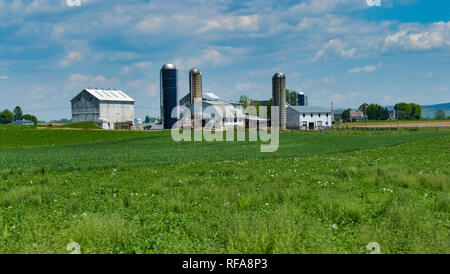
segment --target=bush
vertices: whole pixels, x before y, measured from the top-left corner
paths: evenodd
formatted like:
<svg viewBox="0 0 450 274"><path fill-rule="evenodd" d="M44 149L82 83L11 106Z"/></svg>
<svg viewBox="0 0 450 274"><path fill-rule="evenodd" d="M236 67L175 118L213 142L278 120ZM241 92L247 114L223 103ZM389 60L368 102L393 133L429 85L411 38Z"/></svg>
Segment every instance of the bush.
<svg viewBox="0 0 450 274"><path fill-rule="evenodd" d="M7 109L3 110L5 111L0 112L0 123L3 124L9 124L13 122L14 118L14 114L10 111Z"/></svg>
<svg viewBox="0 0 450 274"><path fill-rule="evenodd" d="M37 125L38 121L38 120L34 115L26 114L22 116L22 119L26 120L33 121L34 125Z"/></svg>

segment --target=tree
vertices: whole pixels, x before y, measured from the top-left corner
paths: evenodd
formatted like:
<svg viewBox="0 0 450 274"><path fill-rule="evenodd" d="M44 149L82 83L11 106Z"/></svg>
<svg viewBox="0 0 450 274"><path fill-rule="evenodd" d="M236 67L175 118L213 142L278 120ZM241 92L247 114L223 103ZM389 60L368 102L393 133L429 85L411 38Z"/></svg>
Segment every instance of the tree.
<svg viewBox="0 0 450 274"><path fill-rule="evenodd" d="M350 115L351 109L346 109L348 110L344 110L341 115L342 121L345 122L350 120Z"/></svg>
<svg viewBox="0 0 450 274"><path fill-rule="evenodd" d="M396 118L400 120L404 120L404 119L408 120L415 119L420 119L422 110L421 109L420 105L412 103L406 103L402 102L397 104L394 107L396 114Z"/></svg>
<svg viewBox="0 0 450 274"><path fill-rule="evenodd" d="M13 112L14 112L14 121L18 121L24 119L22 118L23 114L22 109L21 110L20 106L16 106Z"/></svg>
<svg viewBox="0 0 450 274"><path fill-rule="evenodd" d="M446 114L444 110L439 109L439 110L436 111L434 115L434 119L437 119L442 120L446 118Z"/></svg>
<svg viewBox="0 0 450 274"><path fill-rule="evenodd" d="M293 106L297 106L298 104L298 94L295 90L291 91L288 89L286 89L286 102L289 104Z"/></svg>
<svg viewBox="0 0 450 274"><path fill-rule="evenodd" d="M5 111L0 112L0 124L9 124L13 122L14 118L14 113L7 109L3 110Z"/></svg>
<svg viewBox="0 0 450 274"><path fill-rule="evenodd" d="M411 106L411 110L410 119L420 119L421 117L421 113L422 111L420 105L412 103L408 104Z"/></svg>
<svg viewBox="0 0 450 274"><path fill-rule="evenodd" d="M245 95L241 95L239 101L239 103L243 104L244 109L247 108L247 107L250 103L250 99L249 97Z"/></svg>
<svg viewBox="0 0 450 274"><path fill-rule="evenodd" d="M366 111L368 106L370 106L366 103L363 103L363 104L359 106L359 109L362 113L363 111L364 116L366 115Z"/></svg>
<svg viewBox="0 0 450 274"><path fill-rule="evenodd" d="M257 109L256 110L257 114L255 115L259 116L260 114L260 106L261 106L260 102L255 101L251 100L250 104L248 105L253 106Z"/></svg>
<svg viewBox="0 0 450 274"><path fill-rule="evenodd" d="M145 121L143 122L147 123L150 123L150 117L148 115L145 117Z"/></svg>
<svg viewBox="0 0 450 274"><path fill-rule="evenodd" d="M368 120L388 120L389 118L389 112L387 108L383 108L383 107L377 104L371 104L367 106L366 111L366 115Z"/></svg>
<svg viewBox="0 0 450 274"><path fill-rule="evenodd" d="M37 125L38 121L38 118L37 120L36 116L29 114L25 114L24 116L23 114L23 119L26 120L33 121L34 125Z"/></svg>
<svg viewBox="0 0 450 274"><path fill-rule="evenodd" d="M369 120L378 120L380 115L380 106L377 104L369 104L366 110L367 118Z"/></svg>
<svg viewBox="0 0 450 274"><path fill-rule="evenodd" d="M271 112L273 103L273 99L271 98L270 98L267 104L267 119L271 120L269 119L271 119L271 114L272 114Z"/></svg>

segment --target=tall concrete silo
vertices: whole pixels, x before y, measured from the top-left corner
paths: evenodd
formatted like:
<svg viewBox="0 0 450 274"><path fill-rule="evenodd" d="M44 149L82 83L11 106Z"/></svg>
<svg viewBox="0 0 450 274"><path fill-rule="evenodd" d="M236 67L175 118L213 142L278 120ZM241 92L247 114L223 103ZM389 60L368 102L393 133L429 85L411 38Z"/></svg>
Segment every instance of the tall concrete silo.
<svg viewBox="0 0 450 274"><path fill-rule="evenodd" d="M178 106L178 93L177 84L178 72L176 66L172 64L164 64L161 69L160 74L160 96L161 116L164 129L171 129L176 122L178 118L172 118L171 115L174 108Z"/></svg>
<svg viewBox="0 0 450 274"><path fill-rule="evenodd" d="M189 73L189 84L191 101L191 105L198 103L202 101L202 75L200 71L196 68L192 68Z"/></svg>
<svg viewBox="0 0 450 274"><path fill-rule="evenodd" d="M278 73L275 73L272 79L272 92L273 106L277 106L279 107L280 129L286 129L286 79L285 74L281 72L276 72Z"/></svg>

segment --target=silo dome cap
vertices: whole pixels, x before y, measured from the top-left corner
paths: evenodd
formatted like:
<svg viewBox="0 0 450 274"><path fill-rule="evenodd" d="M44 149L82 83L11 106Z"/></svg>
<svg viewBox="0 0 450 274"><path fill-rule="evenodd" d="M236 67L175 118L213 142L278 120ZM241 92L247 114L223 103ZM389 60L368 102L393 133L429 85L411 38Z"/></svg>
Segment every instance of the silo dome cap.
<svg viewBox="0 0 450 274"><path fill-rule="evenodd" d="M285 74L282 72L276 72L273 77L276 78L285 78Z"/></svg>
<svg viewBox="0 0 450 274"><path fill-rule="evenodd" d="M201 73L197 68L193 68L190 70L190 74L191 73L195 75L197 74L201 74Z"/></svg>
<svg viewBox="0 0 450 274"><path fill-rule="evenodd" d="M170 63L166 63L168 64L164 64L162 68L163 69L177 69L175 65Z"/></svg>

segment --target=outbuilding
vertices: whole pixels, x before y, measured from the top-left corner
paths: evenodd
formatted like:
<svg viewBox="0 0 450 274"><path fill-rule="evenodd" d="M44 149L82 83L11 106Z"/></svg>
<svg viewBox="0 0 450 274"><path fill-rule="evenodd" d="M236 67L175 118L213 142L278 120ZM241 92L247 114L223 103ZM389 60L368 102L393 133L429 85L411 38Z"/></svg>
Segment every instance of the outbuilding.
<svg viewBox="0 0 450 274"><path fill-rule="evenodd" d="M116 129L115 124L125 123L129 123L133 124L134 120L134 110L135 100L123 92L123 91L111 89L92 89L88 88L83 90L71 100L72 108L72 122L83 122L90 121L99 123L105 129Z"/></svg>
<svg viewBox="0 0 450 274"><path fill-rule="evenodd" d="M287 118L287 128L292 129L313 130L328 129L332 127L332 111L326 108L321 107L305 106L292 106L288 105L286 110Z"/></svg>

